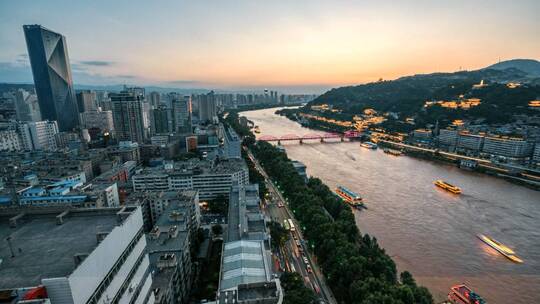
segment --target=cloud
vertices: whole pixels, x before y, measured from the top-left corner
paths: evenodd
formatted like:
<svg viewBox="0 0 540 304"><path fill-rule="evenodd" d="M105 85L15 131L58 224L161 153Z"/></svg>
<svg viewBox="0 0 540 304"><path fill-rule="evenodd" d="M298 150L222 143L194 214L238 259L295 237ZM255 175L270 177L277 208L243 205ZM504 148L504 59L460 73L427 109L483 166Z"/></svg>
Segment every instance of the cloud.
<svg viewBox="0 0 540 304"><path fill-rule="evenodd" d="M16 82L26 82L30 83L33 82L32 74L31 69L28 64L23 64L19 62L0 62L0 82L9 82L7 83Z"/></svg>
<svg viewBox="0 0 540 304"><path fill-rule="evenodd" d="M94 60L91 60L87 61L79 61L78 63L82 65L93 66L100 66L98 67L105 66L111 66L115 64L115 62L113 61L108 61Z"/></svg>
<svg viewBox="0 0 540 304"><path fill-rule="evenodd" d="M134 79L138 77L134 75L116 75L112 77L127 79Z"/></svg>
<svg viewBox="0 0 540 304"><path fill-rule="evenodd" d="M71 64L72 69L75 71L88 72L95 71L96 69L97 68L108 67L112 66L116 64L114 61L96 60L83 60L79 61L76 61Z"/></svg>
<svg viewBox="0 0 540 304"><path fill-rule="evenodd" d="M20 54L16 56L14 63L13 61L13 65L22 66L28 66L30 65L29 58L28 54L22 53L24 54Z"/></svg>

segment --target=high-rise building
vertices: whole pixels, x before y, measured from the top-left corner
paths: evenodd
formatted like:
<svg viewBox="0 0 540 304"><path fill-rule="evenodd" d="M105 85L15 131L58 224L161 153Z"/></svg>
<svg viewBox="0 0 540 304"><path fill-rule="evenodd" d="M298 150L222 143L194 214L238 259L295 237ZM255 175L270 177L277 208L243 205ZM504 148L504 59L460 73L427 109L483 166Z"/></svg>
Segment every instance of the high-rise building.
<svg viewBox="0 0 540 304"><path fill-rule="evenodd" d="M35 150L52 151L57 149L56 136L59 133L57 123L54 121L40 121L36 122L26 122L18 124L18 130L25 150Z"/></svg>
<svg viewBox="0 0 540 304"><path fill-rule="evenodd" d="M37 96L33 94L29 94L26 90L20 89L15 93L16 99L16 110L17 120L22 121L40 121L41 119L40 109L38 101Z"/></svg>
<svg viewBox="0 0 540 304"><path fill-rule="evenodd" d="M141 87L130 87L124 86L124 91L126 91L134 93L136 95L142 96L142 98L146 98L145 89Z"/></svg>
<svg viewBox="0 0 540 304"><path fill-rule="evenodd" d="M143 117L143 102L144 97L133 92L123 91L119 93L112 93L109 95L111 99L114 126L116 137L121 141L129 141L143 143L145 138L145 131Z"/></svg>
<svg viewBox="0 0 540 304"><path fill-rule="evenodd" d="M79 112L92 111L96 111L98 108L96 93L92 91L86 90L77 93L76 96Z"/></svg>
<svg viewBox="0 0 540 304"><path fill-rule="evenodd" d="M151 110L151 116L150 114L151 122L151 132L153 135L160 134L165 134L169 133L171 128L170 125L171 117L170 119L171 114L168 108L162 105Z"/></svg>
<svg viewBox="0 0 540 304"><path fill-rule="evenodd" d="M149 97L149 102L151 106L155 107L159 107L161 104L161 96L159 92L153 91L154 92L150 92Z"/></svg>
<svg viewBox="0 0 540 304"><path fill-rule="evenodd" d="M58 122L58 126L61 131L74 129L78 124L78 109L73 88L71 70L65 37L58 33L53 32L39 25L23 25L36 91L38 98L42 119Z"/></svg>
<svg viewBox="0 0 540 304"><path fill-rule="evenodd" d="M80 114L81 116L81 125L86 129L98 129L104 132L109 132L114 130L114 127L112 111L90 110L91 111L86 111Z"/></svg>
<svg viewBox="0 0 540 304"><path fill-rule="evenodd" d="M204 95L200 95L199 98L199 120L202 122L208 121L212 121L215 119L213 118L217 116L217 110L214 93L213 91L209 93Z"/></svg>
<svg viewBox="0 0 540 304"><path fill-rule="evenodd" d="M171 104L172 108L173 127L173 131L179 133L191 133L191 96L185 96L181 97L178 97L172 100Z"/></svg>
<svg viewBox="0 0 540 304"><path fill-rule="evenodd" d="M112 108L109 96L107 91L96 91L96 97L98 106L101 107L102 110L112 110Z"/></svg>

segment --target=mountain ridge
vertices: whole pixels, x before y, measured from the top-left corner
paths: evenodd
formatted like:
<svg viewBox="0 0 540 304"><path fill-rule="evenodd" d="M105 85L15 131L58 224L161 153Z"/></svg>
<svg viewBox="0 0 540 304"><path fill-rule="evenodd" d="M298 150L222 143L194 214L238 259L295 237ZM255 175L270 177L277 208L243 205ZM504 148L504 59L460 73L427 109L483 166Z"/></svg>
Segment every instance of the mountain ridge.
<svg viewBox="0 0 540 304"><path fill-rule="evenodd" d="M511 68L517 69L522 71L534 77L540 77L540 61L532 59L512 59L510 60L502 61L484 68L485 69L505 70Z"/></svg>

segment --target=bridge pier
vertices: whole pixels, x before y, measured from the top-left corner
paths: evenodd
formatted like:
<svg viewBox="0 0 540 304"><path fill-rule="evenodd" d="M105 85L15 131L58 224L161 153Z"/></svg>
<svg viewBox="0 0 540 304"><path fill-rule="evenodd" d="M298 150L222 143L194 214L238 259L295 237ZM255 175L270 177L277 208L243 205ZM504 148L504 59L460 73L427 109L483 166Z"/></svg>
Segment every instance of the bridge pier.
<svg viewBox="0 0 540 304"><path fill-rule="evenodd" d="M277 141L278 145L281 145L281 141L279 140Z"/></svg>
<svg viewBox="0 0 540 304"><path fill-rule="evenodd" d="M299 141L300 146L301 145L303 144L303 140L301 138Z"/></svg>
<svg viewBox="0 0 540 304"><path fill-rule="evenodd" d="M320 142L323 143L324 143L324 138L321 137Z"/></svg>
<svg viewBox="0 0 540 304"><path fill-rule="evenodd" d="M340 138L341 142L344 142L344 136L341 136Z"/></svg>

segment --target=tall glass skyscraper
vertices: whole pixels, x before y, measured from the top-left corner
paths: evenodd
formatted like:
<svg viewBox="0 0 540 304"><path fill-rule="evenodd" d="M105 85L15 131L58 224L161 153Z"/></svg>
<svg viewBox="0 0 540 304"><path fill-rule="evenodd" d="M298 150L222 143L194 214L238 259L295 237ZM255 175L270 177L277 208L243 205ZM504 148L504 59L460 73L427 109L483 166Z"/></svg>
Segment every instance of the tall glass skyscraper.
<svg viewBox="0 0 540 304"><path fill-rule="evenodd" d="M71 70L68 55L66 41L65 37L58 33L53 32L39 25L23 25L36 91L38 97L41 114L43 120L57 121L60 131L66 131L75 128L78 124L78 111L73 88Z"/></svg>

